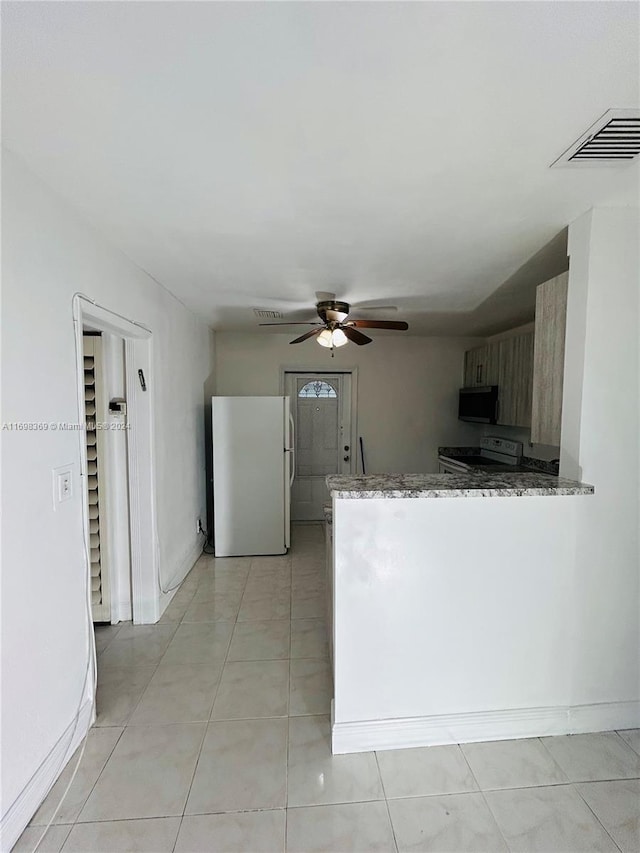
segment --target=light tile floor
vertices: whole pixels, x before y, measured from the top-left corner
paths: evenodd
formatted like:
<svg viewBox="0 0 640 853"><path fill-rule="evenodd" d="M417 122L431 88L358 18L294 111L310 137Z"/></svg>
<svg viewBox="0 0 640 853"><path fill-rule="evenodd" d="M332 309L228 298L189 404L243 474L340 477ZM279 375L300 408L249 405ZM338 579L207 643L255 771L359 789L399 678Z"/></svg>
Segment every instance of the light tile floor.
<svg viewBox="0 0 640 853"><path fill-rule="evenodd" d="M231 559L200 558L157 626L138 627L129 625L97 627L98 671L98 714L78 776L39 851L105 851L256 853L260 851L448 851L478 853L485 851L640 851L640 730L334 756L330 752L329 723L331 684L324 614L324 539L320 525L299 525L290 556ZM31 851L68 781L71 762L14 849Z"/></svg>

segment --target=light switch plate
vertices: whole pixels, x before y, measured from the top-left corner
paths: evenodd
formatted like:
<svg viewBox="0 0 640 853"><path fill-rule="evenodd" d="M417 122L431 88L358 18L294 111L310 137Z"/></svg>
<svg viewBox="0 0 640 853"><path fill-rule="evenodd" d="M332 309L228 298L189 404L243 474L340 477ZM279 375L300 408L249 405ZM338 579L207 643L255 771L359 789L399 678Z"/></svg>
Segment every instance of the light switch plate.
<svg viewBox="0 0 640 853"><path fill-rule="evenodd" d="M54 510L59 505L72 499L74 489L73 464L62 466L53 469L53 498Z"/></svg>

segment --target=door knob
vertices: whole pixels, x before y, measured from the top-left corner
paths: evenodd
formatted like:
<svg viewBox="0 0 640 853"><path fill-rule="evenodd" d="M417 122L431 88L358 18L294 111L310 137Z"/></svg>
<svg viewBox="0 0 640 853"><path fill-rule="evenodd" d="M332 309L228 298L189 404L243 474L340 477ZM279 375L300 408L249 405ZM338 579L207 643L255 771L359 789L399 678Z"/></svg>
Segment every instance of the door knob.
<svg viewBox="0 0 640 853"><path fill-rule="evenodd" d="M345 445L344 447L344 451L349 451L349 449L350 449L348 445Z"/></svg>

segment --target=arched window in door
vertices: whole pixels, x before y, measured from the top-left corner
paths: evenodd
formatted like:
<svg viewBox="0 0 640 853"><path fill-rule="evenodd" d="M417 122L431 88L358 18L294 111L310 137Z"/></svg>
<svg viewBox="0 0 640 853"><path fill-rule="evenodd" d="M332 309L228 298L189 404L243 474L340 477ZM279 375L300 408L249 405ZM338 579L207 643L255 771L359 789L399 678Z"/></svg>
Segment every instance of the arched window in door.
<svg viewBox="0 0 640 853"><path fill-rule="evenodd" d="M298 393L298 398L311 398L315 399L320 398L337 398L337 394L335 388L328 382L321 380L312 380L303 386Z"/></svg>

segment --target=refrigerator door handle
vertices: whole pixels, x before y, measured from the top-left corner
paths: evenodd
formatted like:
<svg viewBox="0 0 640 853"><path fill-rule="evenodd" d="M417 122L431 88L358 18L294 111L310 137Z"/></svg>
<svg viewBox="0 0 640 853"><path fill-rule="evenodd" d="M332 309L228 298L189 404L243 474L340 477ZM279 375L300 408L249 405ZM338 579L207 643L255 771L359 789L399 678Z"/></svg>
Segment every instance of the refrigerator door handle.
<svg viewBox="0 0 640 853"><path fill-rule="evenodd" d="M290 448L287 449L290 453L290 478L289 485L292 486L295 478L295 445L294 422L293 415L289 412L290 428Z"/></svg>

